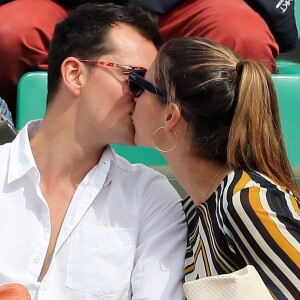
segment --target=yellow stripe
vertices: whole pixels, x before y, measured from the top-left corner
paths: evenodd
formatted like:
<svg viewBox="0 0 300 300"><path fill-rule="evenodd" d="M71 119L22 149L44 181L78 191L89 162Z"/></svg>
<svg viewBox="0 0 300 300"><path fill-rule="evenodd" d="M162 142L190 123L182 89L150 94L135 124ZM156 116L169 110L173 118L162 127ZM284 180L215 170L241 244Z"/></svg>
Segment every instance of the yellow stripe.
<svg viewBox="0 0 300 300"><path fill-rule="evenodd" d="M280 186L281 190L286 193L289 194L289 198L294 209L297 214L300 215L299 200L290 194L291 192L289 193L286 187L282 186Z"/></svg>
<svg viewBox="0 0 300 300"><path fill-rule="evenodd" d="M203 243L201 239L201 244L200 246L203 259L205 267L206 273L207 276L211 276L213 274L211 274L208 260L205 248Z"/></svg>
<svg viewBox="0 0 300 300"><path fill-rule="evenodd" d="M297 199L295 197L291 196L290 197L291 203L295 211L299 216L300 214L300 210Z"/></svg>
<svg viewBox="0 0 300 300"><path fill-rule="evenodd" d="M194 263L188 267L185 268L184 273L186 275L193 272L195 268L195 263Z"/></svg>
<svg viewBox="0 0 300 300"><path fill-rule="evenodd" d="M211 276L211 274L208 260L205 248L202 239L199 243L194 256L194 261L191 265L186 267L184 271L185 275L186 275L193 272L195 269L196 262L198 261L198 257L200 252L201 252L203 260L204 263L207 276Z"/></svg>
<svg viewBox="0 0 300 300"><path fill-rule="evenodd" d="M189 234L190 244L193 244L194 245L197 238L199 234L199 232L198 223L196 227L194 227L193 231Z"/></svg>
<svg viewBox="0 0 300 300"><path fill-rule="evenodd" d="M265 227L269 234L277 244L279 248L281 248L298 267L300 267L300 256L298 251L289 242L286 237L282 235L282 234L278 229L275 222L270 218L268 214L263 207L260 199L259 194L260 188L254 187L249 189L249 201L252 208L255 213L260 220L263 226Z"/></svg>
<svg viewBox="0 0 300 300"><path fill-rule="evenodd" d="M228 262L232 264L235 268L236 269L238 269L238 265L225 253L219 245L217 239L214 239L216 246L219 252L224 259ZM226 267L227 268L223 268L223 269L226 273L230 273L232 271ZM211 224L212 224L211 217L210 219L210 214L208 214L209 222ZM206 219L204 213L203 214L204 218L206 222ZM207 221L206 224L207 229L208 231ZM219 230L221 230L220 227ZM200 208L199 209L200 211Z"/></svg>
<svg viewBox="0 0 300 300"><path fill-rule="evenodd" d="M194 271L196 262L198 259L199 253L201 249L203 244L202 240L201 240L196 249L195 255L193 251L192 251L192 255L190 256L194 258L194 262L189 266L185 268L185 274L192 273L190 272ZM194 250L194 248L191 249L191 250Z"/></svg>
<svg viewBox="0 0 300 300"><path fill-rule="evenodd" d="M204 222L205 220L206 227L209 233L209 236L207 237L209 240L209 244L211 245L212 253L216 261L223 270L227 273L231 272L230 271L223 263L219 258L215 250L215 248L212 242L212 237L210 231L210 227L208 225L208 221L205 215L203 210L199 208L199 210L203 216Z"/></svg>
<svg viewBox="0 0 300 300"><path fill-rule="evenodd" d="M216 239L214 239L216 246L219 252L224 259L228 262L232 264L235 268L236 269L238 269L239 268L237 264L222 250L218 243L218 240ZM224 266L223 270L227 273L229 273L232 271L229 269L224 265Z"/></svg>
<svg viewBox="0 0 300 300"><path fill-rule="evenodd" d="M234 194L243 189L246 185L251 179L249 175L244 171L243 170L242 176L238 182L236 184L234 188L233 194L234 192Z"/></svg>

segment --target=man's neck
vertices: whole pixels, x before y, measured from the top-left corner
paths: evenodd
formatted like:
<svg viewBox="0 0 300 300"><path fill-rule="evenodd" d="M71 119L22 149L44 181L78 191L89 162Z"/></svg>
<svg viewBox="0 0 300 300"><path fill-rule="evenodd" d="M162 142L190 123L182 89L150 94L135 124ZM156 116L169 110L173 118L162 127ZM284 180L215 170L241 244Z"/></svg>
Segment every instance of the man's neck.
<svg viewBox="0 0 300 300"><path fill-rule="evenodd" d="M99 161L105 147L101 149L93 149L90 147L85 147L79 144L73 139L71 135L63 132L58 133L54 135L42 127L41 127L35 135L30 140L33 155L42 178L52 184L61 180L67 180L76 186L79 184L86 175Z"/></svg>

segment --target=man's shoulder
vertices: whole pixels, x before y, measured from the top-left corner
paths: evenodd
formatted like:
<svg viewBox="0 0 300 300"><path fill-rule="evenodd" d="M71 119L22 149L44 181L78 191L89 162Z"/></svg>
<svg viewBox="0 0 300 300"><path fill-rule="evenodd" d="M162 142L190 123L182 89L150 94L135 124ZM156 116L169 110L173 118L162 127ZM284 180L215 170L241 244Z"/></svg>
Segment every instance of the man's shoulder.
<svg viewBox="0 0 300 300"><path fill-rule="evenodd" d="M123 157L116 155L116 165L118 174L121 176L122 180L126 180L129 185L133 185L137 188L139 187L145 194L147 191L150 193L169 195L171 199L173 197L179 198L178 191L177 193L175 189L170 182L167 176L161 172L157 171L153 167L147 166L141 163L133 164L131 163Z"/></svg>
<svg viewBox="0 0 300 300"><path fill-rule="evenodd" d="M128 172L128 174L133 173L131 174L136 174L149 176L153 175L151 176L161 175L160 173L156 171L152 168L141 163L132 163L130 162L125 158L117 154L116 155L116 164L119 169L125 171L123 172Z"/></svg>
<svg viewBox="0 0 300 300"><path fill-rule="evenodd" d="M8 168L9 156L11 145L11 143L7 143L7 144L0 145L0 181L1 181L0 184L2 184L2 180L6 177L6 175Z"/></svg>
<svg viewBox="0 0 300 300"><path fill-rule="evenodd" d="M8 158L11 146L11 143L8 143L0 145L0 163L2 168L2 162L7 160Z"/></svg>

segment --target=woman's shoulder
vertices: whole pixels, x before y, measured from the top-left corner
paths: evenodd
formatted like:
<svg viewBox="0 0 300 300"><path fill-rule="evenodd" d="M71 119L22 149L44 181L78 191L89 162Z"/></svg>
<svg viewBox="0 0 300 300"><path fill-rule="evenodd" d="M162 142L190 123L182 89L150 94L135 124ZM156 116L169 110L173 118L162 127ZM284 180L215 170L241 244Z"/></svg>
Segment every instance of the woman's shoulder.
<svg viewBox="0 0 300 300"><path fill-rule="evenodd" d="M274 192L287 193L291 195L293 194L288 191L285 187L277 183L267 176L259 172L253 170L247 169L237 169L228 174L224 181L224 187L226 187L227 191L234 195L243 191L244 190L265 190Z"/></svg>
<svg viewBox="0 0 300 300"><path fill-rule="evenodd" d="M247 214L248 216L253 215L260 215L263 213L278 215L295 215L296 210L291 208L299 207L299 201L287 188L275 182L263 174L252 170L242 169L244 170L237 170L228 175L227 185L224 185L223 190L224 194L220 198L220 207L226 207L225 211L227 215L240 217L242 215Z"/></svg>

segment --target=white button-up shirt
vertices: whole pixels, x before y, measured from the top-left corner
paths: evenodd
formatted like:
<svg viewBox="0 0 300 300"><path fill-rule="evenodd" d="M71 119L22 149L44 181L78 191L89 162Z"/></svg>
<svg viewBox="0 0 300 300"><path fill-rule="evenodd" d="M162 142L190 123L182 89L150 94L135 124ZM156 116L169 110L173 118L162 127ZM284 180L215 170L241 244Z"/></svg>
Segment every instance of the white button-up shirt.
<svg viewBox="0 0 300 300"><path fill-rule="evenodd" d="M33 121L21 131L13 142L0 147L0 285L14 282L24 284L29 290L32 300L37 299L58 300L75 299L161 299L168 300L183 299L182 283L186 242L186 223L179 196L164 176L140 164L134 165L114 153L110 146L105 150L99 162L85 177L76 190L63 222L49 269L41 282L37 281L43 265L50 239L51 228L49 208L39 188L40 175L33 156L28 138L36 129L39 123Z"/></svg>

